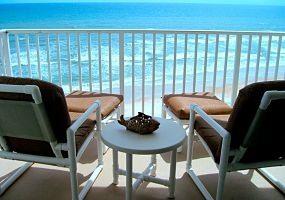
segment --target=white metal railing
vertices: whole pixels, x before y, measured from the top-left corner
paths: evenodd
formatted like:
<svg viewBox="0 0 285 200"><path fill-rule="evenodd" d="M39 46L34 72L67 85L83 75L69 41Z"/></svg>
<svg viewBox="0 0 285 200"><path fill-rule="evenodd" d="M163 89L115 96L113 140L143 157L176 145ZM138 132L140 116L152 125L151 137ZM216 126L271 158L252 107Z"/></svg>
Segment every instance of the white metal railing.
<svg viewBox="0 0 285 200"><path fill-rule="evenodd" d="M61 85L67 93L73 90L86 90L102 92L121 93L125 98L125 114L132 115L139 110L154 115L160 115L161 105L161 97L166 93L175 93L199 91L209 91L214 93L230 104L235 101L239 88L250 83L265 80L285 79L285 44L284 40L285 32L220 31L190 30L100 30L82 29L26 30L19 29L15 30L0 30L0 74L14 76L39 78Z"/></svg>

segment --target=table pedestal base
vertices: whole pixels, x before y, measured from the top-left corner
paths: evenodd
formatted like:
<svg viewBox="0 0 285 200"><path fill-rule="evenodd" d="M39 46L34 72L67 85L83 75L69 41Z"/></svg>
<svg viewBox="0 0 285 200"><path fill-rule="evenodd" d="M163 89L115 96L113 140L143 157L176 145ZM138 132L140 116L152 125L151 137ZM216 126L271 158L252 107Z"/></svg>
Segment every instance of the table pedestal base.
<svg viewBox="0 0 285 200"><path fill-rule="evenodd" d="M177 149L173 150L171 154L170 173L169 179L163 179L155 177L156 173L156 155L151 155L151 161L150 163L145 170L141 173L137 173L132 171L132 154L126 153L126 170L121 169L119 168L118 159L118 151L114 150L113 151L113 182L114 184L118 184L118 175L122 175L126 176L126 198L127 200L131 200L132 198L132 192L134 191L145 181L163 185L168 187L169 189L169 198L175 198L174 193L175 189L175 185L176 163L176 150ZM133 184L132 182L132 178L135 178L136 180Z"/></svg>

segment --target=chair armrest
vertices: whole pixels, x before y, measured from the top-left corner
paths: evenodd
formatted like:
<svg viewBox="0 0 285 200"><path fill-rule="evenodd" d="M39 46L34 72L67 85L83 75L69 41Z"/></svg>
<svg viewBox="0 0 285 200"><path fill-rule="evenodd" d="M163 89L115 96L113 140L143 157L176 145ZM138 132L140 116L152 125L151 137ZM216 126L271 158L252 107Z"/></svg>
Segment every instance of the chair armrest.
<svg viewBox="0 0 285 200"><path fill-rule="evenodd" d="M230 139L230 135L229 132L225 129L219 124L203 110L196 104L191 104L190 107L190 112L191 110L193 111L200 115L215 131L223 138L227 138L228 136Z"/></svg>
<svg viewBox="0 0 285 200"><path fill-rule="evenodd" d="M75 134L75 133L78 129L88 118L88 117L96 111L97 120L97 124L98 123L100 127L101 125L101 104L100 100L96 100L79 118L68 128L67 133L69 132L73 134Z"/></svg>

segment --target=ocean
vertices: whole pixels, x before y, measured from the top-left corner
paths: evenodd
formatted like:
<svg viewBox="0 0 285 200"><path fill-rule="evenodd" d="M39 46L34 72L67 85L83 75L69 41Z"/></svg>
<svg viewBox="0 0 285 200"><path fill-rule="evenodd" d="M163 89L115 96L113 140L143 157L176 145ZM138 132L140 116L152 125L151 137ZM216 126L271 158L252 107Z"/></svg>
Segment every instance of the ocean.
<svg viewBox="0 0 285 200"><path fill-rule="evenodd" d="M58 3L56 4L0 4L0 28L108 28L120 28L129 29L133 28L146 29L191 29L230 30L285 31L285 7L277 6L260 6L238 5L213 5L203 4L151 3Z"/></svg>
<svg viewBox="0 0 285 200"><path fill-rule="evenodd" d="M279 6L220 5L200 4L152 3L58 3L54 4L0 4L0 29L134 29L160 29L183 30L216 30L251 31L285 31L285 7ZM146 75L145 80L146 88L151 86L153 58L156 64L156 84L161 85L162 78L163 34L156 34L156 56L153 55L153 39L151 34L146 34L146 49L145 53L146 65L145 69ZM30 48L32 76L38 78L37 64L39 58L41 65L43 80L48 80L46 34L41 34L39 38L39 57L36 47L36 36L32 34L30 38ZM167 37L166 62L166 92L172 92L172 83L174 57L173 46L174 35L170 33ZM136 86L141 92L142 70L142 34L135 35L134 65ZM108 91L109 75L108 34L101 34L101 41L102 75L103 89ZM87 34L81 34L80 39L82 78L83 88L88 89L89 78L88 71L89 58L87 45L88 41ZM176 84L177 91L181 93L184 57L184 35L178 35L177 40L176 63L177 61ZM132 34L125 34L125 86L130 88L132 81ZM197 90L202 90L204 63L205 35L198 35L197 70ZM62 70L62 86L68 91L67 46L66 34L60 34L60 58ZM112 35L112 79L114 91L118 91L119 77L118 37ZM92 33L91 38L92 51L91 58L94 84L93 89L97 91L99 87L98 58L98 35ZM209 35L209 41L207 66L207 89L212 87L215 56L215 42L217 38L213 35ZM78 47L76 41L76 35L71 34L71 52L72 82L73 88L78 88L79 82L78 73ZM187 71L186 91L191 91L192 87L195 38L189 35L188 42ZM50 42L51 78L53 82L58 84L59 78L57 71L58 61L56 42L56 34L49 35ZM219 39L217 73L217 88L222 87L224 63L224 51L226 47L226 35L221 35ZM23 76L28 76L28 62L24 34L19 34L19 44L21 63ZM252 36L251 58L249 68L250 73L249 82L254 80L259 36ZM230 35L227 85L231 83L232 79L234 60L235 38ZM20 75L15 42L15 36L10 34L11 63L15 77ZM273 78L278 42L278 37L272 37L269 65L269 77ZM262 40L260 62L260 81L265 77L264 73L267 55L267 46L269 38L265 36ZM249 37L244 37L241 58L240 78L245 80L247 57L247 49ZM285 67L285 40L283 36L281 48L278 79L284 79ZM151 96L151 89L146 89L146 98ZM126 93L126 99L130 102L130 93ZM141 100L141 94L136 94L136 100ZM159 90L156 100L160 101Z"/></svg>

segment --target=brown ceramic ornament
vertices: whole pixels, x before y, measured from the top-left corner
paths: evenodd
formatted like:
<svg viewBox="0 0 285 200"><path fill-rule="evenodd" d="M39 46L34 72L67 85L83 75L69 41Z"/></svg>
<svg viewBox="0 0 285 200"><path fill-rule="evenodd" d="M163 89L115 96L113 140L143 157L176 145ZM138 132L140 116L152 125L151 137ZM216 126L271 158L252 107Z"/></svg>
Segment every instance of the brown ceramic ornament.
<svg viewBox="0 0 285 200"><path fill-rule="evenodd" d="M160 123L151 117L141 112L138 112L138 115L131 118L127 120L124 119L123 115L120 116L120 120L118 120L118 123L124 126L129 130L143 135L144 134L150 134L152 133L159 128Z"/></svg>

